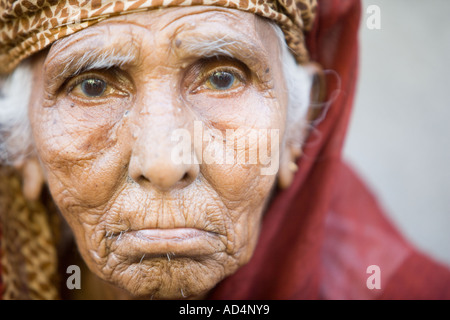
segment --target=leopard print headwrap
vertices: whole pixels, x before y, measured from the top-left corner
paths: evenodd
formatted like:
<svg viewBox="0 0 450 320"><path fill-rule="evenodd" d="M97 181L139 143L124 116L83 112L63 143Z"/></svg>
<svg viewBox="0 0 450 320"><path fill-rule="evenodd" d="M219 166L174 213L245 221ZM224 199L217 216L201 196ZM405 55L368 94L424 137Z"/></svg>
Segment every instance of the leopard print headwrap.
<svg viewBox="0 0 450 320"><path fill-rule="evenodd" d="M0 0L0 74L10 73L22 60L46 47L55 41L92 25L109 17L117 15L143 11L157 8L183 6L206 5L226 7L250 12L274 21L280 26L285 35L286 41L300 63L308 61L308 55L304 41L303 32L311 28L314 18L318 0L119 0L60 0Z"/></svg>

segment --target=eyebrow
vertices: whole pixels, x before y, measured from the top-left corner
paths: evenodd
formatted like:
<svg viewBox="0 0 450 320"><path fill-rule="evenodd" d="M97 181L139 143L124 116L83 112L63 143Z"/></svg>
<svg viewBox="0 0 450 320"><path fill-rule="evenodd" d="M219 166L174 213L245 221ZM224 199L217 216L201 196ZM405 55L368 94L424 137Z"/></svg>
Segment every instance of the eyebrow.
<svg viewBox="0 0 450 320"><path fill-rule="evenodd" d="M225 35L221 36L217 35L203 40L194 39L190 38L183 40L178 47L186 50L191 53L196 53L206 57L210 57L219 54L228 55L228 56L232 55L232 52L241 47L238 41L231 39Z"/></svg>
<svg viewBox="0 0 450 320"><path fill-rule="evenodd" d="M60 77L68 75L73 76L80 74L80 73L95 69L106 69L116 67L121 67L126 64L128 64L135 60L135 56L133 52L129 51L126 53L117 52L115 48L107 49L107 50L99 48L84 52L81 56L77 55L70 56L61 62L65 67L58 76Z"/></svg>

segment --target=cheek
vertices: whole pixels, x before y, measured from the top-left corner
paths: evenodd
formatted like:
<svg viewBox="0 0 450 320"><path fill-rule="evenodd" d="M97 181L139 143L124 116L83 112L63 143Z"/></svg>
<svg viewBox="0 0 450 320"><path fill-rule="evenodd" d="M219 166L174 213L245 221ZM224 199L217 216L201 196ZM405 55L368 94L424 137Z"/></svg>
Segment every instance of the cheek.
<svg viewBox="0 0 450 320"><path fill-rule="evenodd" d="M263 129L264 117L258 128L237 128L230 130L222 136L220 130L214 130L214 139L203 144L203 150L195 153L202 152L203 156L200 172L212 188L220 197L228 210L232 226L228 233L229 241L234 244L234 252L238 252L239 260L244 264L250 257L257 240L262 215L275 181L277 168L269 174L264 174L264 168L271 166L271 161L277 164L279 139L271 143L270 133L273 129L269 126ZM222 155L214 159L213 163L208 163L208 153L218 153ZM271 160L261 162L262 156ZM248 139L253 135L257 139ZM281 131L277 128L277 132Z"/></svg>
<svg viewBox="0 0 450 320"><path fill-rule="evenodd" d="M201 170L202 174L214 190L226 203L227 207L231 209L236 210L244 206L255 207L262 203L269 193L273 185L275 179L275 175L261 175L261 166L253 165L248 165L236 164L232 165L220 164L203 165Z"/></svg>
<svg viewBox="0 0 450 320"><path fill-rule="evenodd" d="M272 89L261 90L254 87L250 87L242 92L234 94L225 98L216 97L212 95L204 94L190 95L185 98L186 103L203 120L219 130L226 129L233 129L241 127L267 128L273 126L279 126L284 118L283 112L276 99L273 98L274 93Z"/></svg>
<svg viewBox="0 0 450 320"><path fill-rule="evenodd" d="M219 194L233 203L254 201L259 204L269 192L274 182L278 169L281 140L284 133L283 122L280 116L279 107L274 100L268 101L263 101L256 99L246 99L238 104L240 111L233 114L227 113L221 117L223 111L218 108L211 117L208 128L206 125L196 131L202 134L203 145L196 148L196 154L201 163L200 170L202 174ZM260 111L255 117L255 109ZM246 105L253 106L246 109Z"/></svg>
<svg viewBox="0 0 450 320"><path fill-rule="evenodd" d="M195 152L201 163L200 171L207 182L221 198L225 205L229 210L233 224L234 241L242 248L247 246L245 252L250 251L258 233L261 215L274 184L278 169L279 155L279 148L284 131L284 121L285 113L283 108L274 97L274 92L260 92L253 87L238 96L222 99L199 95L188 97L190 105L202 118L204 126L196 132L201 132L203 144L198 144Z"/></svg>
<svg viewBox="0 0 450 320"><path fill-rule="evenodd" d="M50 189L55 200L64 199L70 194L68 199L81 201L83 205L92 207L106 203L117 188L126 170L130 151L129 143L126 143L127 137L127 131L124 125L127 121L127 117L123 117L125 110L119 106L105 110L101 108L84 108L69 104L59 103L51 107L43 107L39 104L31 106L32 129L36 148L46 173ZM64 206L68 204L58 204Z"/></svg>

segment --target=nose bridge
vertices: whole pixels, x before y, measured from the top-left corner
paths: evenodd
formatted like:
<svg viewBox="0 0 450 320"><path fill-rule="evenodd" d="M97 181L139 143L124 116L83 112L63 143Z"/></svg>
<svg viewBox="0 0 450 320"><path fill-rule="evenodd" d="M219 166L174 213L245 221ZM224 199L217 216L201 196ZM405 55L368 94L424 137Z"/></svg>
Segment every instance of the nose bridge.
<svg viewBox="0 0 450 320"><path fill-rule="evenodd" d="M166 94L161 90L157 90L155 95L150 92L142 101L140 110L136 116L135 123L139 129L139 133L136 137L137 139L136 143L139 148L150 149L152 154L156 154L163 156L171 151L174 144L172 137L174 130L181 128L189 130L190 114L182 104L181 99L174 97L173 94Z"/></svg>
<svg viewBox="0 0 450 320"><path fill-rule="evenodd" d="M199 170L198 165L178 162L173 159L174 150L178 142L172 138L174 131L181 128L189 130L189 122L190 115L181 104L181 100L177 99L172 96L164 96L163 92L159 91L154 95L148 94L146 98L142 100L139 110L135 115L135 123L138 128L138 133L134 135L136 140L133 147L132 156L130 160L129 173L132 178L138 182L149 182L154 186L160 189L166 190L176 186L185 186L194 180L197 175ZM188 149L192 148L189 144Z"/></svg>
<svg viewBox="0 0 450 320"><path fill-rule="evenodd" d="M164 116L176 111L180 111L182 102L180 97L180 93L177 89L176 83L171 79L165 79L162 77L154 76L150 79L144 79L143 81L144 85L141 90L141 94L138 100L138 105L141 115L153 114L153 116L158 115Z"/></svg>
<svg viewBox="0 0 450 320"><path fill-rule="evenodd" d="M171 138L173 132L178 126L176 125L178 122L176 118L169 114L163 115L157 115L149 114L142 117L140 121L141 123L139 133L136 138L135 151L147 157L151 156L154 158L167 157L173 147L174 143Z"/></svg>

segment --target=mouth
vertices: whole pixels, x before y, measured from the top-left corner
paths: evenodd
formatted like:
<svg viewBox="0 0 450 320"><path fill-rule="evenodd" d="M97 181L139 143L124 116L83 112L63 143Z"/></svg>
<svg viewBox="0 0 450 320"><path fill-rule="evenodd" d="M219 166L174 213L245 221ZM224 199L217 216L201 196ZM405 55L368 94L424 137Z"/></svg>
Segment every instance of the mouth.
<svg viewBox="0 0 450 320"><path fill-rule="evenodd" d="M219 239L219 234L198 229L192 228L175 228L171 229L144 229L124 232L117 236L115 240L116 247L115 252L121 255L140 261L151 258L160 257L167 257L168 260L183 257L200 257L220 252L225 250L225 244Z"/></svg>

